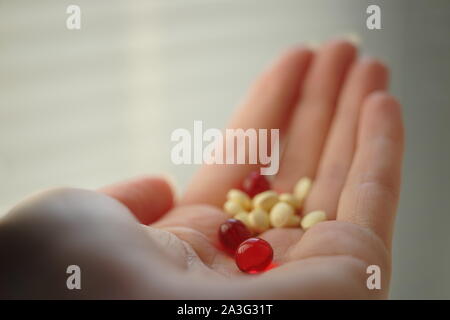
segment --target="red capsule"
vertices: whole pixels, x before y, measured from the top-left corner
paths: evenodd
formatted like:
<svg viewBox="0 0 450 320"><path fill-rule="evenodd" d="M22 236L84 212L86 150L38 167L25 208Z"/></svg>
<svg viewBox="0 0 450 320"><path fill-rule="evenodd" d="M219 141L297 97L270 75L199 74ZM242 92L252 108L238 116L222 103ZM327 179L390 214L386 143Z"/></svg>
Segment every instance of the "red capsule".
<svg viewBox="0 0 450 320"><path fill-rule="evenodd" d="M254 197L255 195L268 190L271 188L270 183L266 178L265 176L261 175L259 170L250 173L244 180L242 184L241 189L245 192L251 197Z"/></svg>
<svg viewBox="0 0 450 320"><path fill-rule="evenodd" d="M219 233L219 239L222 244L228 252L234 254L239 245L244 241L252 236L251 232L247 228L241 221L234 219L227 219L224 223L220 225L218 235Z"/></svg>
<svg viewBox="0 0 450 320"><path fill-rule="evenodd" d="M266 241L262 239L258 238L250 238L245 241L241 243L236 252L235 258L238 268L242 271L248 273L257 273L261 272L265 270L270 266L273 259L273 250L270 244Z"/></svg>

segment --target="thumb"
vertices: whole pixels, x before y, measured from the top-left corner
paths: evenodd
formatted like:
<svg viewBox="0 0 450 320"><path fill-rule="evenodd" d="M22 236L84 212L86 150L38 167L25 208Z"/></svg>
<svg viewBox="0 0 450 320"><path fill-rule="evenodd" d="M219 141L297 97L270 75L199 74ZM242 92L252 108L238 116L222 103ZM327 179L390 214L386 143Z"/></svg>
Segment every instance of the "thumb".
<svg viewBox="0 0 450 320"><path fill-rule="evenodd" d="M119 201L127 207L142 224L149 224L154 222L172 208L173 204L173 195L172 190L168 182L164 179L159 177L143 176L120 182L100 188L99 191Z"/></svg>

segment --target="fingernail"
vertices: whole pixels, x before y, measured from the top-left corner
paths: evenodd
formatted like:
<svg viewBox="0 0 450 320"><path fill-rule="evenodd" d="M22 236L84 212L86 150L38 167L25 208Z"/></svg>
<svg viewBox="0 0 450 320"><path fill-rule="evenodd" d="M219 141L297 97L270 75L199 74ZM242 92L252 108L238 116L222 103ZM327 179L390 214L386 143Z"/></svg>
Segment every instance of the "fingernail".
<svg viewBox="0 0 450 320"><path fill-rule="evenodd" d="M319 47L319 42L317 41L313 41L309 40L311 41L306 41L304 44L307 48L313 51L317 50Z"/></svg>
<svg viewBox="0 0 450 320"><path fill-rule="evenodd" d="M348 33L343 35L342 38L348 41L354 45L354 46L359 47L361 46L362 40L360 36L356 33L352 32L353 33Z"/></svg>

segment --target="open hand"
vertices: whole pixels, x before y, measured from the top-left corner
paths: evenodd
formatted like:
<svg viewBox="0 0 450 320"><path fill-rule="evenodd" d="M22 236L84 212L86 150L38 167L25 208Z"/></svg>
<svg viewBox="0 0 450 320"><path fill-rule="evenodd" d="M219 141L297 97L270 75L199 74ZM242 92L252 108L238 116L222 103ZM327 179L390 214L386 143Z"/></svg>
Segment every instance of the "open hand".
<svg viewBox="0 0 450 320"><path fill-rule="evenodd" d="M320 209L326 211L329 221L320 223L305 232L300 229L272 229L260 235L273 245L277 267L259 275L246 275L238 271L233 258L218 249L217 229L228 216L220 210L227 191L240 183L255 166L249 165L205 165L196 174L182 198L174 204L172 192L166 182L158 178L144 177L106 187L97 192L69 189L63 189L46 192L20 204L0 223L0 256L9 251L6 265L2 266L0 280L4 280L4 274L23 271L28 282L45 287L41 293L26 291L26 281L9 289L0 289L0 296L19 296L119 298L312 299L387 298L391 266L391 243L395 214L399 197L403 141L403 129L400 106L386 91L388 78L386 67L375 59L358 58L355 47L343 40L332 40L315 51L302 47L289 50L260 77L230 122L230 128L279 128L284 147L280 161L280 169L273 182L273 188L278 192L290 191L298 179L304 176L313 177L314 184L305 206L304 212ZM66 290L64 269L69 264L79 264L83 272L83 289L78 292ZM381 268L382 290L369 290L366 285L368 265L377 265ZM36 270L36 266L45 267L51 281L44 285L43 279L27 269ZM25 262L29 265L18 269L13 264ZM143 224L138 224L130 212Z"/></svg>

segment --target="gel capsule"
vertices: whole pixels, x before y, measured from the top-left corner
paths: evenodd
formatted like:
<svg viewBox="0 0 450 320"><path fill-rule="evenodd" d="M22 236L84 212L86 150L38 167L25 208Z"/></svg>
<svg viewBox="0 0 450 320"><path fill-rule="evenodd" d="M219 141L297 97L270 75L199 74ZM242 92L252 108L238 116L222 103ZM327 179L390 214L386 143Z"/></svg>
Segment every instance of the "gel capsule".
<svg viewBox="0 0 450 320"><path fill-rule="evenodd" d="M267 269L271 263L273 259L273 250L269 243L263 239L257 238L249 238L240 244L236 252L235 258L237 266L242 271L248 273L258 273L263 271Z"/></svg>
<svg viewBox="0 0 450 320"><path fill-rule="evenodd" d="M270 184L266 177L260 174L259 169L258 171L254 171L249 174L244 180L242 184L241 189L245 192L251 197L253 197L258 194L268 190L270 190Z"/></svg>
<svg viewBox="0 0 450 320"><path fill-rule="evenodd" d="M239 245L244 241L251 237L252 235L245 225L241 221L234 219L229 219L219 226L219 239L222 244L228 252L234 254Z"/></svg>

